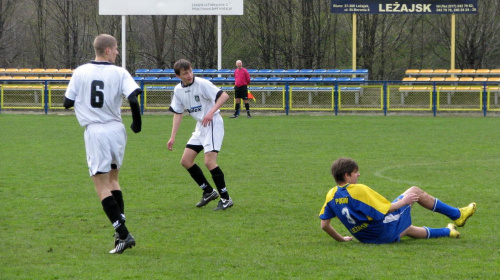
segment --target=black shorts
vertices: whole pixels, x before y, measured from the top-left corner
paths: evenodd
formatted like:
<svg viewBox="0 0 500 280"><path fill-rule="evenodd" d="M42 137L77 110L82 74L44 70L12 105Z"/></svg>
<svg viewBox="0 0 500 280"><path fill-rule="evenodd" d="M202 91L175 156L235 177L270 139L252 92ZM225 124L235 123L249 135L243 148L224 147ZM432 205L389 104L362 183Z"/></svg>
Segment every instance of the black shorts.
<svg viewBox="0 0 500 280"><path fill-rule="evenodd" d="M247 85L243 85L245 86L238 87L236 86L234 87L235 91L235 98L240 98L244 100L248 100L248 90Z"/></svg>

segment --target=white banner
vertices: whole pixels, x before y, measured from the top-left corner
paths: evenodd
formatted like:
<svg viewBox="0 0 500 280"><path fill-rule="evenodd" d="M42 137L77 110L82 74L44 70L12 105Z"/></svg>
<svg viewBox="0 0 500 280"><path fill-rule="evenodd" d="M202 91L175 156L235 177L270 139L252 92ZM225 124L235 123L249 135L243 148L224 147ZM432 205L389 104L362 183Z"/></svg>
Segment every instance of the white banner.
<svg viewBox="0 0 500 280"><path fill-rule="evenodd" d="M157 0L99 0L99 14L102 15L243 15L243 0Z"/></svg>

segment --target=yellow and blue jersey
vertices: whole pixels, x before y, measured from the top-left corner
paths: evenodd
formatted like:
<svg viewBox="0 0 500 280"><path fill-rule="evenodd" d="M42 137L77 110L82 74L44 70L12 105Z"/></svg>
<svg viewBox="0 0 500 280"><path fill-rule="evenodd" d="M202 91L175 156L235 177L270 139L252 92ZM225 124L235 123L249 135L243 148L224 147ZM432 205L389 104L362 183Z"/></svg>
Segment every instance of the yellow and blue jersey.
<svg viewBox="0 0 500 280"><path fill-rule="evenodd" d="M388 213L391 206L391 202L377 192L365 185L361 184L348 184L344 186L336 186L329 191L326 197L326 201L321 211L319 216L321 220L331 219L337 217L356 239L364 243L384 243L399 241L399 234L411 224L409 205L389 214Z"/></svg>

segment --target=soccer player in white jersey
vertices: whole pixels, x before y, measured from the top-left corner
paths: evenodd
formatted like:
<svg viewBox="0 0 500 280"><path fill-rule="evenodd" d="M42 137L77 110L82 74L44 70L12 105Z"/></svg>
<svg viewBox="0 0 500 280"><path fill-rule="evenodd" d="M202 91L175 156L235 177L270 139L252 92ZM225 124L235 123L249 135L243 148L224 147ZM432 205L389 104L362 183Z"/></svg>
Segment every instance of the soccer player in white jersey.
<svg viewBox="0 0 500 280"><path fill-rule="evenodd" d="M181 164L189 173L194 180L203 191L202 199L196 204L196 207L203 207L220 196L221 198L215 210L225 210L233 205L233 202L227 191L225 183L224 174L216 162L218 154L221 148L224 135L224 127L223 120L219 113L219 109L229 98L228 94L217 87L208 80L194 77L191 64L188 60L180 59L174 65L174 69L176 76L182 80L175 88L171 104L169 110L174 113L171 136L167 144L167 149L172 150L177 132L183 117L184 110L187 110L192 117L197 120L196 128L191 137L188 141L181 159ZM203 149L204 151L205 164L212 176L214 182L219 193L211 187L201 169L194 161L196 157Z"/></svg>
<svg viewBox="0 0 500 280"><path fill-rule="evenodd" d="M104 211L115 229L115 248L109 252L120 254L125 250L135 245L135 241L125 225L124 204L122 193L118 180L119 171L123 161L127 136L122 120L120 109L123 97L128 98L132 114L133 121L130 128L136 133L140 132L142 124L139 103L136 97L143 92L128 72L122 68L114 65L118 51L117 41L112 35L102 34L94 39L95 59L89 63L80 66L74 71L65 94L64 107L68 109L74 106L76 116L81 126L85 127L84 138L89 172L95 185L95 189L103 207Z"/></svg>

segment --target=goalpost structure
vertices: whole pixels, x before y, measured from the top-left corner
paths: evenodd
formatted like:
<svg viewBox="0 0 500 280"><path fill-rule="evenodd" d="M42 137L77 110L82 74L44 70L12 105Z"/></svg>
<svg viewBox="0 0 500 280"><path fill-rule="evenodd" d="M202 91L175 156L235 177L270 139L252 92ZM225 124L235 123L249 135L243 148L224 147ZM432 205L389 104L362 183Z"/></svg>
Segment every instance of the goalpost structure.
<svg viewBox="0 0 500 280"><path fill-rule="evenodd" d="M126 16L129 15L218 15L218 25L217 29L218 37L218 69L222 68L222 15L243 15L243 0L185 0L181 1L177 0L99 0L99 15L121 15L122 19L122 67L126 69Z"/></svg>

